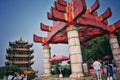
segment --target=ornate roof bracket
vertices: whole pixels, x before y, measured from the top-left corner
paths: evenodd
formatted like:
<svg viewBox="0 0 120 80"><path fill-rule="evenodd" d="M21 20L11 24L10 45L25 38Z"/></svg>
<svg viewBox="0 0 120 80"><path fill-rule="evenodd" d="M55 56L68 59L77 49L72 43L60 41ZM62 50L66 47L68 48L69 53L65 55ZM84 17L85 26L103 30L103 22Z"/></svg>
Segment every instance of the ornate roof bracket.
<svg viewBox="0 0 120 80"><path fill-rule="evenodd" d="M47 41L47 38L45 37L40 37L34 34L33 36L34 42L41 43L43 43L43 46L47 46L48 48L49 44Z"/></svg>
<svg viewBox="0 0 120 80"><path fill-rule="evenodd" d="M85 0L73 0L73 14L74 12L73 17L74 21L75 20L79 17L86 12L86 8L87 8Z"/></svg>
<svg viewBox="0 0 120 80"><path fill-rule="evenodd" d="M82 17L90 19L97 21L104 22L104 20L105 20L110 17L112 13L111 14L111 9L109 7L102 15L98 16L97 12L96 15L97 16L90 14L83 14Z"/></svg>
<svg viewBox="0 0 120 80"><path fill-rule="evenodd" d="M65 13L67 8L64 6L55 1L55 8L59 11Z"/></svg>
<svg viewBox="0 0 120 80"><path fill-rule="evenodd" d="M67 2L63 0L57 0L58 3L64 6L67 6Z"/></svg>
<svg viewBox="0 0 120 80"><path fill-rule="evenodd" d="M113 24L108 26L108 31L111 33L117 32L115 31L120 28L120 20L116 21L118 22L113 23Z"/></svg>
<svg viewBox="0 0 120 80"><path fill-rule="evenodd" d="M34 34L33 37L34 37L34 41L40 43L46 43L47 41L45 37L40 37Z"/></svg>
<svg viewBox="0 0 120 80"><path fill-rule="evenodd" d="M98 9L100 5L99 4L99 0L96 0L94 4L89 8L86 10L86 13L90 13L91 14Z"/></svg>
<svg viewBox="0 0 120 80"><path fill-rule="evenodd" d="M110 8L108 8L99 18L100 21L103 21L110 17L111 17L112 13Z"/></svg>
<svg viewBox="0 0 120 80"><path fill-rule="evenodd" d="M48 26L42 23L40 25L40 29L44 31L48 31L48 32L52 31L53 27L52 26Z"/></svg>

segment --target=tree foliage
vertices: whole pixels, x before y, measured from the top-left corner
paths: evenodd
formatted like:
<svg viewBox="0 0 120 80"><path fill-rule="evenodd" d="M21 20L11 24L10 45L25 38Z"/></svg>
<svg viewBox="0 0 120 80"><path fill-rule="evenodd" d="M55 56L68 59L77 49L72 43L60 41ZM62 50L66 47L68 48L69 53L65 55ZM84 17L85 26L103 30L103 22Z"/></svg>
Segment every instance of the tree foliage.
<svg viewBox="0 0 120 80"><path fill-rule="evenodd" d="M27 80L32 80L36 77L38 77L34 74L36 73L32 73L27 75Z"/></svg>
<svg viewBox="0 0 120 80"><path fill-rule="evenodd" d="M22 69L19 68L13 65L5 65L7 66L0 67L0 78L3 78L5 76L3 75L8 75L10 73L15 71L21 73L22 74L23 73Z"/></svg>
<svg viewBox="0 0 120 80"><path fill-rule="evenodd" d="M105 36L98 37L93 39L89 41L88 42L86 46L82 46L82 51L83 61L93 60L102 59L103 59L103 57L107 55L111 55L112 57L112 52L110 46L109 40L109 36L107 35L103 35Z"/></svg>

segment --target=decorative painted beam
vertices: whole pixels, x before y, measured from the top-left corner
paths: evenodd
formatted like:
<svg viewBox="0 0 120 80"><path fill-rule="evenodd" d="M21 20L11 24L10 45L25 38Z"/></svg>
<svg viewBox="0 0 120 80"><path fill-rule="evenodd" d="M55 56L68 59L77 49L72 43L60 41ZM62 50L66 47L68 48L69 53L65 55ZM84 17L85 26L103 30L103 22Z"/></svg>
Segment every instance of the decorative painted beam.
<svg viewBox="0 0 120 80"><path fill-rule="evenodd" d="M92 29L88 31L85 31L83 34L83 36L95 36L104 35L105 33L105 32L99 29L93 29L95 30ZM85 34L85 32L86 32L86 33Z"/></svg>
<svg viewBox="0 0 120 80"><path fill-rule="evenodd" d="M63 35L61 36L56 36L52 38L51 43L68 43L67 39L68 41L67 35Z"/></svg>
<svg viewBox="0 0 120 80"><path fill-rule="evenodd" d="M50 41L55 35L61 31L66 28L67 23L65 22L58 21L54 21L53 27L54 25L54 27L51 32L49 32L47 37L47 41Z"/></svg>
<svg viewBox="0 0 120 80"><path fill-rule="evenodd" d="M89 39L95 38L95 37L104 35L105 33L99 30L99 29L96 29L92 30L87 30L86 32L82 31L79 31L79 37L83 37L83 39L85 36L85 39L82 40L81 42L85 42L86 41L86 37L87 37L87 41ZM62 35L58 35L53 37L50 41L50 43L56 44L59 43L65 43L65 44L69 42L67 41L68 39L66 34ZM87 29L88 29L88 28L87 27ZM81 36L81 34L82 34L82 35Z"/></svg>
<svg viewBox="0 0 120 80"><path fill-rule="evenodd" d="M107 25L104 24L100 22L93 20L85 18L78 18L77 21L77 25L86 26L98 28L105 31L109 31L107 29Z"/></svg>
<svg viewBox="0 0 120 80"><path fill-rule="evenodd" d="M81 16L89 19L98 21L102 22L111 16L112 12L111 14L111 9L109 7L101 16L97 16L97 14L96 12L96 16L91 14L84 14Z"/></svg>
<svg viewBox="0 0 120 80"><path fill-rule="evenodd" d="M94 28L87 26L84 27L79 30L79 36L82 37L87 37L85 36L89 37L88 36L100 35L105 34L105 32L97 28Z"/></svg>
<svg viewBox="0 0 120 80"><path fill-rule="evenodd" d="M96 20L96 18L99 17L91 14L83 14L82 17L93 20Z"/></svg>

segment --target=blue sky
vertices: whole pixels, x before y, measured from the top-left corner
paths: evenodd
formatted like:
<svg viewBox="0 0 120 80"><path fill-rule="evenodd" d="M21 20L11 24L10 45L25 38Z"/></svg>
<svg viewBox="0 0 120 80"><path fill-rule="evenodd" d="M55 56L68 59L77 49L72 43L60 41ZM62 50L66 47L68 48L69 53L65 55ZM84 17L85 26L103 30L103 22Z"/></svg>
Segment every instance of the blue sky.
<svg viewBox="0 0 120 80"><path fill-rule="evenodd" d="M42 32L39 27L41 22L48 25L52 25L52 21L48 20L47 17L47 13L50 9L51 6L53 6L53 2L56 0L0 0L0 66L3 66L5 61L6 49L7 48L9 47L9 41L12 41L10 42L17 40L21 37L24 38L22 39L31 43L33 43L33 45L32 49L34 49L34 54L33 52L34 58L34 65L32 65L33 69L38 70L41 74L43 71L43 48L42 44L38 43L35 43L33 40L33 34L35 34L41 36L46 36L47 34L46 32ZM111 24L115 22L120 19L120 9L119 11L120 4L120 0L99 0L100 2L100 8L97 10L99 15L101 15L109 6L112 10L112 17L109 18L109 24ZM69 54L68 45L56 44L54 45L49 45L53 48L51 48L51 53L54 54L63 54L67 55ZM89 8L89 6L93 4L95 0L86 0L88 8Z"/></svg>

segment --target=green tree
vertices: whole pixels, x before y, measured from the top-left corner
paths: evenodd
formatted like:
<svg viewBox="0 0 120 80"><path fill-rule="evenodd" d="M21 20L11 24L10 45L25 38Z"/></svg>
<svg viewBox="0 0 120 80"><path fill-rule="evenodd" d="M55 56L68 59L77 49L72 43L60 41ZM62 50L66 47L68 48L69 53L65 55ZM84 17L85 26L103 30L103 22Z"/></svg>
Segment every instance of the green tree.
<svg viewBox="0 0 120 80"><path fill-rule="evenodd" d="M22 74L23 73L22 69L19 68L13 65L8 65L0 67L0 78L3 78L5 74L6 75L8 75L11 71L15 72L14 71L18 72Z"/></svg>
<svg viewBox="0 0 120 80"><path fill-rule="evenodd" d="M99 59L104 59L102 58L106 55L111 55L112 57L112 53L109 42L109 36L108 35L104 35L104 36L97 37L89 41L88 42L86 46L82 46L82 52L83 56L82 54L83 58L83 61L86 61L96 59L94 60Z"/></svg>
<svg viewBox="0 0 120 80"><path fill-rule="evenodd" d="M33 74L28 74L27 76L27 80L32 80L36 77L38 77L34 74L36 73L31 73Z"/></svg>

